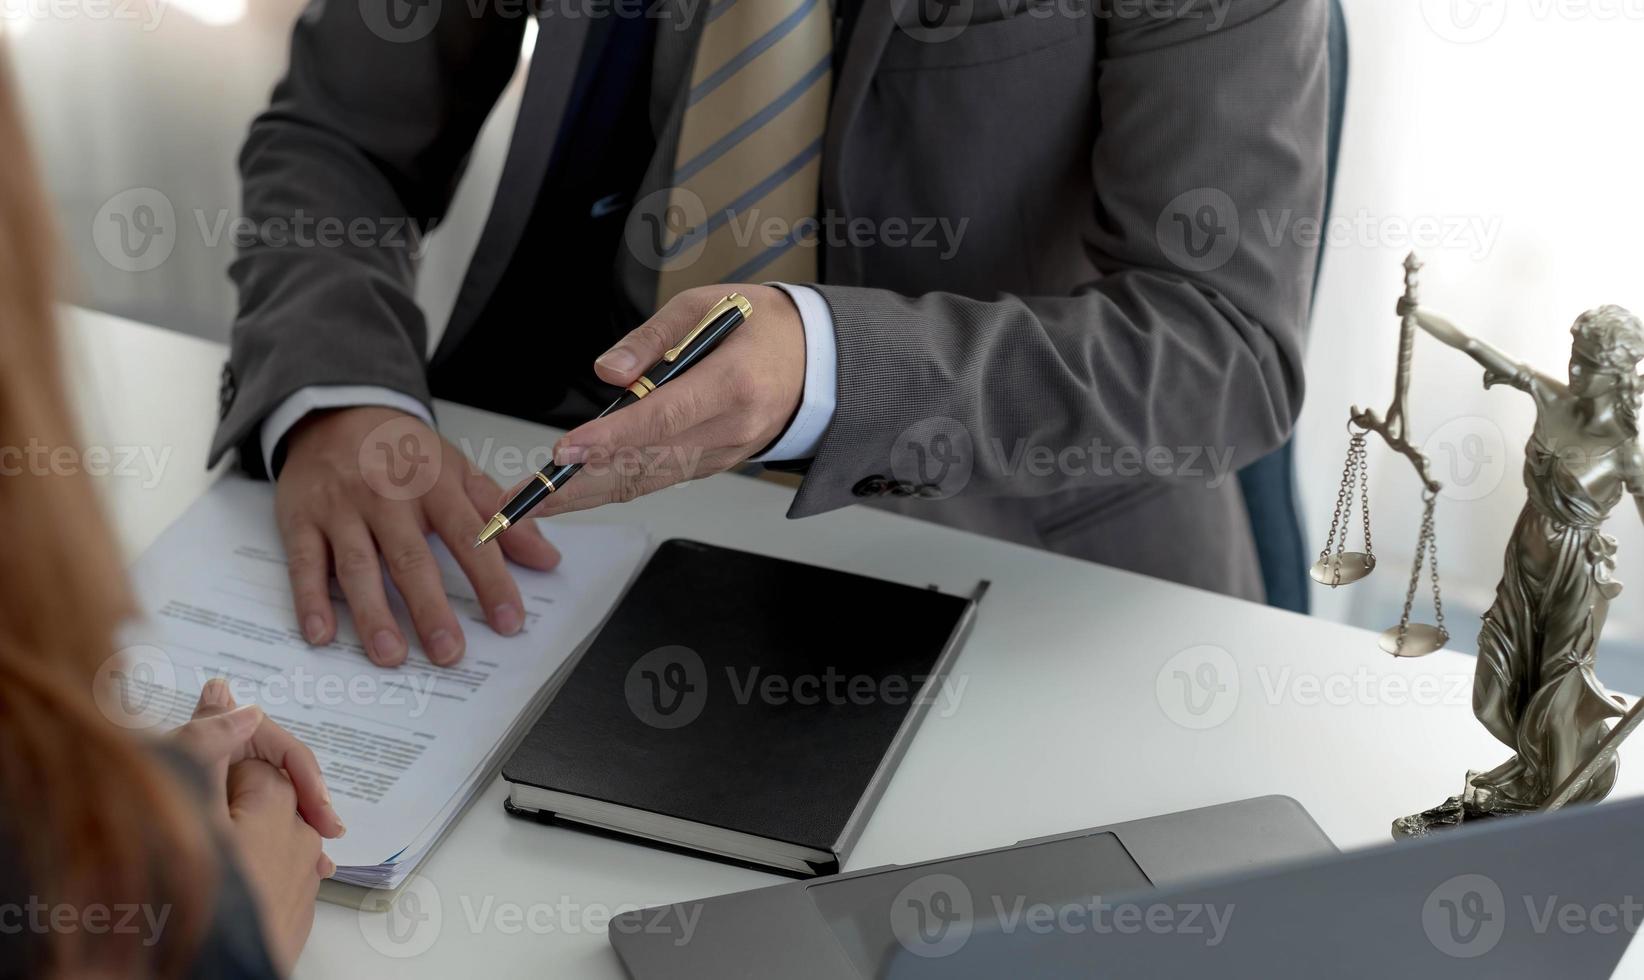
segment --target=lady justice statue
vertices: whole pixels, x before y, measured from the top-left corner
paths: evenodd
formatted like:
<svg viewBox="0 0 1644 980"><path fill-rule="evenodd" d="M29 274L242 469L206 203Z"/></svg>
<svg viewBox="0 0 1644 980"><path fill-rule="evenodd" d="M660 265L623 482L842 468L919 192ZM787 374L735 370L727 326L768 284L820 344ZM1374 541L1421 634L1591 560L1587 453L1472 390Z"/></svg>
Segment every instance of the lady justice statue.
<svg viewBox="0 0 1644 980"><path fill-rule="evenodd" d="M1536 422L1527 446L1523 476L1527 498L1505 552L1503 575L1480 631L1473 700L1476 717L1516 755L1492 771L1468 773L1462 794L1431 810L1395 821L1394 836L1422 836L1432 829L1484 817L1600 800L1612 790L1616 776L1615 745L1638 724L1639 712L1628 713L1623 731L1624 704L1605 690L1594 674L1595 656L1609 605L1622 588L1613 578L1615 541L1600 528L1623 497L1631 494L1644 516L1644 453L1639 444L1640 377L1637 368L1644 355L1644 327L1636 316L1615 305L1589 311L1574 321L1567 381L1547 376L1462 331L1446 319L1422 309L1409 294L1399 303L1400 316L1412 316L1424 331L1483 365L1485 387L1506 383L1530 396L1536 407Z"/></svg>

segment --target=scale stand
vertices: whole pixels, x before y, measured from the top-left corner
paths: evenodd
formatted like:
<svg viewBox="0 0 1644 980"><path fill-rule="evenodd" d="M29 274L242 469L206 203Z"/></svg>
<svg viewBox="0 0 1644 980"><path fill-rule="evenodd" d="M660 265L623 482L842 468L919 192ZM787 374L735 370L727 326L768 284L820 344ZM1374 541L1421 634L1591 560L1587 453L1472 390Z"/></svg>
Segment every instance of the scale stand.
<svg viewBox="0 0 1644 980"><path fill-rule="evenodd" d="M1352 407L1348 428L1351 438L1329 537L1309 575L1316 581L1334 588L1361 580L1373 571L1376 563L1371 543L1366 448L1367 434L1374 432L1411 463L1422 483L1423 514L1400 624L1381 633L1379 647L1397 657L1421 657L1440 650L1450 639L1445 626L1436 555L1435 507L1442 485L1432 477L1429 459L1409 442L1407 400L1415 332L1420 323L1416 311L1417 273L1422 265L1413 253L1405 259L1405 293L1401 308L1401 333L1393 399L1384 415ZM1559 768L1566 776L1544 799L1528 800L1507 797L1494 781L1497 773L1468 772L1461 793L1430 809L1393 821L1394 838L1422 837L1441 829L1483 819L1536 811L1556 811L1575 802L1596 801L1611 790L1607 786L1596 796L1594 783L1615 764L1620 745L1644 726L1644 699L1627 707L1620 697L1613 699L1626 710L1602 734L1576 729L1585 722L1574 716L1548 721L1548 725L1564 724L1561 734L1594 735L1592 751L1574 769ZM1410 622L1423 565L1427 566L1431 581L1435 624ZM1364 551L1352 553L1345 548L1355 494L1362 508ZM1527 764L1521 754L1513 759L1521 768ZM1528 765L1545 766L1546 762L1530 759Z"/></svg>
<svg viewBox="0 0 1644 980"><path fill-rule="evenodd" d="M1351 409L1348 427L1351 437L1329 538L1318 560L1309 571L1312 579L1333 588L1362 580L1375 569L1370 523L1366 434L1375 432L1392 449L1410 460L1422 482L1424 511L1408 587L1399 624L1381 633L1379 647L1397 657L1424 657L1442 648L1450 639L1444 621L1438 570L1434 510L1442 485L1431 476L1429 459L1408 442L1407 398L1417 320L1414 311L1417 295L1417 273L1423 265L1412 252L1404 261L1406 305L1411 310L1403 315L1393 398L1384 416L1370 410ZM1429 568L1436 623L1411 622L1413 604L1423 565ZM1363 552L1346 551L1347 526L1351 517L1355 485L1361 506L1364 546Z"/></svg>

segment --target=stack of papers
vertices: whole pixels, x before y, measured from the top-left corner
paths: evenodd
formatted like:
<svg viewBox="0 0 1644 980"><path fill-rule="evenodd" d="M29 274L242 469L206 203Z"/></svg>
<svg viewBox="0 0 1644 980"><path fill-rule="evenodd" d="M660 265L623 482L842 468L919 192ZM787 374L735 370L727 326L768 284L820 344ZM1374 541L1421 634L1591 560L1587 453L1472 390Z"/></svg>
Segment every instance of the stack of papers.
<svg viewBox="0 0 1644 980"><path fill-rule="evenodd" d="M432 665L421 651L403 603L389 582L389 598L412 649L403 665L385 669L369 662L336 587L337 638L325 648L306 644L296 622L270 485L228 476L203 497L144 554L132 571L146 619L125 636L118 719L128 727L162 732L187 721L206 681L223 676L238 703L255 703L316 752L347 836L325 844L341 881L373 888L394 888L414 870L468 803L480 792L563 679L573 658L633 577L648 547L644 530L628 526L557 525L551 538L564 556L560 568L546 574L511 566L525 605L527 626L514 637L500 637L488 627L469 583L442 544L431 539L454 611L463 624L467 654L452 668Z"/></svg>

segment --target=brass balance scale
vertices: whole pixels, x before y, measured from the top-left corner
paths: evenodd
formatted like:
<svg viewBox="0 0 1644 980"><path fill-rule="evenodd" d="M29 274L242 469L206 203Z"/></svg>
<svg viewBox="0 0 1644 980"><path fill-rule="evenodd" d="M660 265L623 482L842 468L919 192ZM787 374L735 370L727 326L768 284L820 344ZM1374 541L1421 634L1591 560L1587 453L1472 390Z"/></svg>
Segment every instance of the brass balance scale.
<svg viewBox="0 0 1644 980"><path fill-rule="evenodd" d="M1444 618L1436 549L1435 506L1443 485L1432 477L1429 459L1409 442L1407 398L1417 320L1414 312L1403 315L1394 396L1384 416L1352 406L1348 426L1350 441L1327 543L1310 570L1310 578L1333 589L1360 581L1375 569L1377 562L1373 549L1369 497L1367 434L1376 433L1395 451L1411 461L1422 484L1423 515L1400 622L1381 633L1379 646L1394 657L1413 658L1429 655L1443 648L1449 639ZM1412 622L1412 612L1424 564L1428 568L1434 614L1434 623ZM1405 260L1404 294L1413 308L1417 295L1417 274L1423 265L1412 252ZM1361 551L1346 551L1356 496L1361 516L1363 544Z"/></svg>
<svg viewBox="0 0 1644 980"><path fill-rule="evenodd" d="M1450 637L1445 626L1436 553L1435 506L1443 485L1432 477L1429 459L1409 442L1407 398L1415 334L1419 324L1416 312L1417 274L1423 265L1413 253L1405 259L1405 299L1401 333L1393 400L1384 415L1352 407L1348 424L1350 440L1329 536L1309 576L1332 589L1362 580L1376 568L1370 522L1366 437L1373 432L1412 464L1421 483L1424 509L1400 623L1382 632L1378 642L1382 650L1399 658L1423 657L1443 649ZM1614 763L1621 744L1644 725L1644 699L1634 703L1592 747L1587 757L1542 799L1527 807L1521 802L1502 804L1476 794L1471 772L1463 793L1428 811L1394 821L1394 837L1416 837L1469 820L1535 810L1557 810L1581 797L1593 779ZM1435 621L1431 624L1410 621L1423 566L1429 570ZM1363 528L1363 550L1346 550L1356 498Z"/></svg>

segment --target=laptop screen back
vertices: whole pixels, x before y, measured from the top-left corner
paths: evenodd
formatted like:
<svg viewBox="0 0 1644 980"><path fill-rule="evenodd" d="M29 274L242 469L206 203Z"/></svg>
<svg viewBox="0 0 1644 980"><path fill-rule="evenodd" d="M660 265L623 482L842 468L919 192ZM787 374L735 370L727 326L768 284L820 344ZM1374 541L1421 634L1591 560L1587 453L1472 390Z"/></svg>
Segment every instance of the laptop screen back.
<svg viewBox="0 0 1644 980"><path fill-rule="evenodd" d="M1072 919L1100 914L1100 895L1149 888L1150 881L1114 834L1102 833L909 867L810 885L805 891L862 977L884 977L893 961L904 956L939 961L964 946L975 929L1067 929Z"/></svg>
<svg viewBox="0 0 1644 980"><path fill-rule="evenodd" d="M1407 841L1201 884L1112 896L1107 927L1028 930L980 920L963 945L937 960L902 952L884 974L893 980L993 980L998 977L1030 976L1038 980L1072 980L1170 977L1263 978L1287 976L1366 980L1394 977L1444 977L1448 980L1600 980L1610 977L1644 919L1644 848L1638 847L1644 800L1634 799L1549 814L1519 816ZM1114 909L1138 909L1123 926Z"/></svg>

